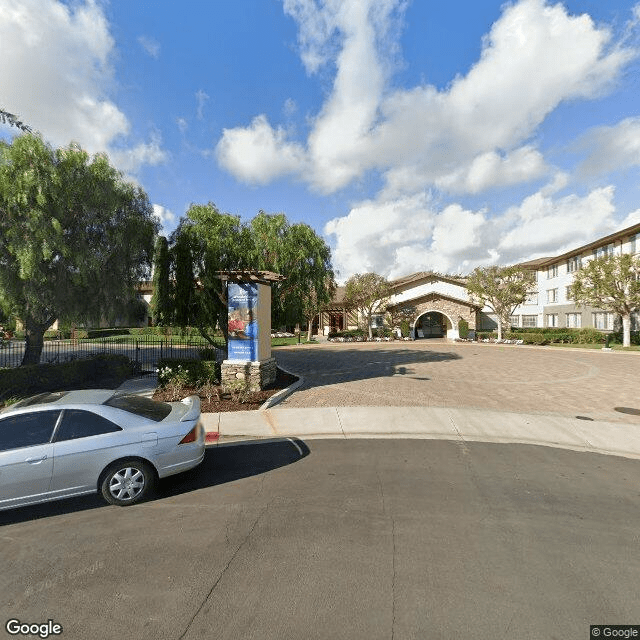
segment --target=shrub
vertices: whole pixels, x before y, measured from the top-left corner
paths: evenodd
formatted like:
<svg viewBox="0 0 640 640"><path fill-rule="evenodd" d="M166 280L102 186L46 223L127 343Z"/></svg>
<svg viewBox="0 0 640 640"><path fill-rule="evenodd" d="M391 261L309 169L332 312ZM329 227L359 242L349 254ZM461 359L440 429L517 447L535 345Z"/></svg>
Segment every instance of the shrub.
<svg viewBox="0 0 640 640"><path fill-rule="evenodd" d="M13 395L27 396L42 392L88 387L102 384L106 381L123 381L132 374L132 363L126 356L105 354L85 359L80 359L60 364L47 364L31 365L9 369L0 369L0 397L4 398Z"/></svg>
<svg viewBox="0 0 640 640"><path fill-rule="evenodd" d="M189 359L167 358L161 358L158 363L158 380L160 385L164 385L172 377L176 375L180 377L184 375L186 385L193 386L204 384L207 382L219 382L221 375L221 368L220 364L212 360Z"/></svg>
<svg viewBox="0 0 640 640"><path fill-rule="evenodd" d="M467 339L469 334L469 326L468 322L464 319L460 317L458 321L458 330L460 338Z"/></svg>
<svg viewBox="0 0 640 640"><path fill-rule="evenodd" d="M410 325L408 321L409 320L402 320L400 327L402 337L408 337L410 334Z"/></svg>
<svg viewBox="0 0 640 640"><path fill-rule="evenodd" d="M618 332L611 334L611 343L616 344L623 344L623 338L622 331L618 331ZM640 345L640 331L631 331L630 340L632 345Z"/></svg>

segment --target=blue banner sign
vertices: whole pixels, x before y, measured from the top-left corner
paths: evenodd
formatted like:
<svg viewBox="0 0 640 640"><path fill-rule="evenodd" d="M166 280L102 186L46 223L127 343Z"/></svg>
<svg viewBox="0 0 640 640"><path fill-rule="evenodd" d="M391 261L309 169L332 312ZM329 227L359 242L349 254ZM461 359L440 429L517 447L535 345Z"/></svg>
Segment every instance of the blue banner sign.
<svg viewBox="0 0 640 640"><path fill-rule="evenodd" d="M258 285L254 283L234 283L228 282L228 360L254 361L258 359L258 321L257 316L258 294Z"/></svg>

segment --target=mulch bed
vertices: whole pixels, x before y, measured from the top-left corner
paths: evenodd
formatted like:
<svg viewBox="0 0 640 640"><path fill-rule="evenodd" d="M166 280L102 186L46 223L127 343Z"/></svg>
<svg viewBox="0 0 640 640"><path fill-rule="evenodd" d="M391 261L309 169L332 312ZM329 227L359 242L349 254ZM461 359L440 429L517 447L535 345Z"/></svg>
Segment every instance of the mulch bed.
<svg viewBox="0 0 640 640"><path fill-rule="evenodd" d="M266 389L258 392L252 392L245 395L242 401L236 400L229 394L222 394L219 385L218 388L221 394L221 399L218 401L214 396L210 401L200 395L201 407L201 412L206 413L213 413L235 411L240 411L257 410L268 399L279 391L285 389L298 380L298 378L281 370L278 368L275 382ZM167 390L157 389L152 399L164 401L172 401L171 394ZM199 395L197 389L192 387L185 387L181 395L184 397L190 395Z"/></svg>

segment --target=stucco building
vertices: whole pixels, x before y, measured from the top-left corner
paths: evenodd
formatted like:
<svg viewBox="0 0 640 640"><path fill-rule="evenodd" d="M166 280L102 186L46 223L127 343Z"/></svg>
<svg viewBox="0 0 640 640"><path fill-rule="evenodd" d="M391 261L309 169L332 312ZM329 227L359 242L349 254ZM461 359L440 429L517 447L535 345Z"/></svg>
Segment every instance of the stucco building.
<svg viewBox="0 0 640 640"><path fill-rule="evenodd" d="M576 271L589 260L595 257L625 253L640 255L640 223L559 255L525 262L521 266L534 272L537 286L524 303L516 308L511 318L511 325L515 327L561 327L574 328L591 327L602 330L614 330L617 320L615 314L591 307L578 307L570 298L569 289ZM416 338L445 337L451 339L459 337L459 321L465 319L471 330L492 330L497 327L497 320L489 307L481 308L473 302L468 294L465 277L438 274L431 272L418 272L391 282L393 293L389 301L389 307L409 306L416 309L411 325L412 336ZM318 316L316 330L325 333L358 328L357 314L344 308L344 288L339 288L333 302ZM640 309L632 317L632 330L640 330ZM379 327L384 321L384 316L373 317L372 324Z"/></svg>

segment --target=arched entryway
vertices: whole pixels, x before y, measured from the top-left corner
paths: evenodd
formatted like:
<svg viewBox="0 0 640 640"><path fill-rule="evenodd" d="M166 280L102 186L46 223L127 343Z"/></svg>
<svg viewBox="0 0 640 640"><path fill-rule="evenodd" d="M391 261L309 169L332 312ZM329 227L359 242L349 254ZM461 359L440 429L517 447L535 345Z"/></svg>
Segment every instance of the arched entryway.
<svg viewBox="0 0 640 640"><path fill-rule="evenodd" d="M413 330L414 336L417 339L442 338L446 337L451 339L457 337L457 328L454 327L450 319L444 314L438 311L429 311L422 314L416 319Z"/></svg>

